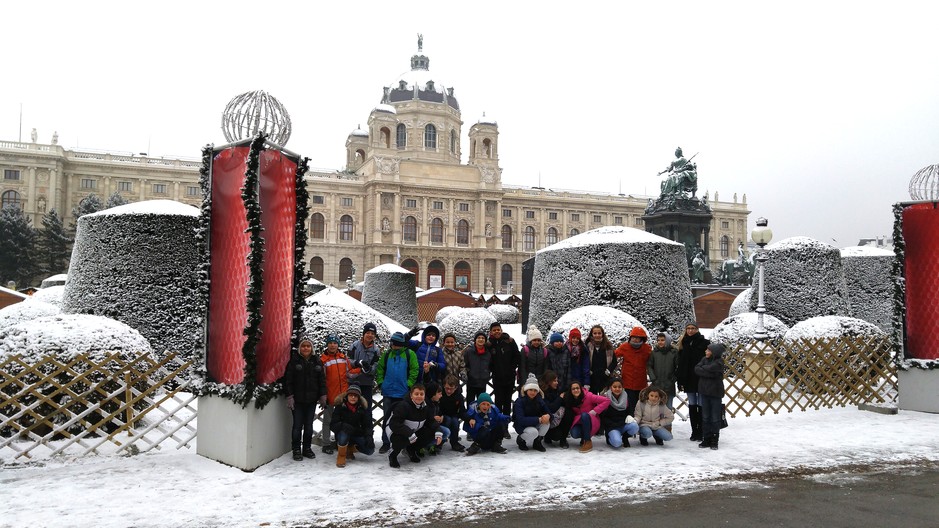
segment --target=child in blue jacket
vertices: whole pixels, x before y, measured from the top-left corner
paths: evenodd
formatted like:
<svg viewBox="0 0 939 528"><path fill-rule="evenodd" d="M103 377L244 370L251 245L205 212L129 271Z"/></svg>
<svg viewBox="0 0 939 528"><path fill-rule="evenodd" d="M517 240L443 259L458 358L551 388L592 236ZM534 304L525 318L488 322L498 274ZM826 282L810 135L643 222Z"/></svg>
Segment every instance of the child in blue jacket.
<svg viewBox="0 0 939 528"><path fill-rule="evenodd" d="M499 454L506 454L506 449L501 445L507 430L507 425L512 419L508 416L501 413L498 407L493 404L491 396L484 392L478 395L475 405L471 404L467 412L467 419L464 423L464 429L470 438L474 440L471 446L467 450L467 456L476 455L483 448Z"/></svg>

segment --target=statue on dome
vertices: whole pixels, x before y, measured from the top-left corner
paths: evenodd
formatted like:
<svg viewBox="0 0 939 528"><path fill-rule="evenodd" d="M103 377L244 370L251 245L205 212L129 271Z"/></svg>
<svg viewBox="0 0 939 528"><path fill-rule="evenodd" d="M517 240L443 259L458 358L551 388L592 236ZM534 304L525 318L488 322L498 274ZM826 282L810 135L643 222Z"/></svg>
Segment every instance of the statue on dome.
<svg viewBox="0 0 939 528"><path fill-rule="evenodd" d="M420 52L422 51L423 41L423 35L420 33L418 33L418 51Z"/></svg>
<svg viewBox="0 0 939 528"><path fill-rule="evenodd" d="M683 198L694 197L697 190L697 178L696 165L691 161L694 157L687 159L683 156L682 150L679 146L675 152L676 159L664 170L657 175L667 174L665 180L661 182L661 197L672 196L679 198Z"/></svg>

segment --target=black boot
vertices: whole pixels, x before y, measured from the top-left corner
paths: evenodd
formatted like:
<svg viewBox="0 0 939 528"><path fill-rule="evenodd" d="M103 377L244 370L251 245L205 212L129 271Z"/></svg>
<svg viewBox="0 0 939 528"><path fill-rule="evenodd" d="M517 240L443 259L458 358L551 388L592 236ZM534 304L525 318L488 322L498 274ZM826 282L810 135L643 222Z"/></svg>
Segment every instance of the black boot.
<svg viewBox="0 0 939 528"><path fill-rule="evenodd" d="M569 447L569 443L568 443L566 438L562 438L559 442L559 447L563 448L564 449L568 449Z"/></svg>
<svg viewBox="0 0 939 528"><path fill-rule="evenodd" d="M539 436L534 440L533 445L532 447L537 451L542 452L546 452L546 448L544 447L543 442L544 437Z"/></svg>
<svg viewBox="0 0 939 528"><path fill-rule="evenodd" d="M471 445L466 452L467 456L472 456L477 454L480 450L481 449L477 442L474 441Z"/></svg>
<svg viewBox="0 0 939 528"><path fill-rule="evenodd" d="M462 453L466 450L465 446L461 444L458 440L455 441L451 440L451 449L454 451Z"/></svg>
<svg viewBox="0 0 939 528"><path fill-rule="evenodd" d="M706 435L703 439L698 445L699 448L708 448L711 446L712 436L714 435Z"/></svg>
<svg viewBox="0 0 939 528"><path fill-rule="evenodd" d="M418 455L417 450L412 447L408 447L406 450L407 456L408 454L409 460L413 463L418 463L422 460Z"/></svg>
<svg viewBox="0 0 939 528"><path fill-rule="evenodd" d="M524 451L528 451L529 449L524 439L520 436L518 436L517 439L517 444L519 448L519 450Z"/></svg>
<svg viewBox="0 0 939 528"><path fill-rule="evenodd" d="M703 441L702 424L702 407L697 405L693 405L689 407L689 416L692 428L692 434L690 438L691 441Z"/></svg>
<svg viewBox="0 0 939 528"><path fill-rule="evenodd" d="M390 467L395 468L400 468L400 464L398 461L397 456L401 451L396 449L390 451L389 456L389 463Z"/></svg>
<svg viewBox="0 0 939 528"><path fill-rule="evenodd" d="M498 454L504 454L508 451L502 446L502 439L496 439L491 449L492 452Z"/></svg>
<svg viewBox="0 0 939 528"><path fill-rule="evenodd" d="M303 457L300 448L295 448L297 449L293 449L293 459L296 461L302 461Z"/></svg>
<svg viewBox="0 0 939 528"><path fill-rule="evenodd" d="M640 439L640 444L644 446L648 446L649 445L648 440L647 438L640 436L639 441Z"/></svg>
<svg viewBox="0 0 939 528"><path fill-rule="evenodd" d="M712 435L711 434L711 438L710 445L709 446L711 450L718 450L719 438L719 433L716 434Z"/></svg>
<svg viewBox="0 0 939 528"><path fill-rule="evenodd" d="M302 455L304 458L308 458L312 459L315 458L315 454L311 447L312 446L305 446L302 451Z"/></svg>

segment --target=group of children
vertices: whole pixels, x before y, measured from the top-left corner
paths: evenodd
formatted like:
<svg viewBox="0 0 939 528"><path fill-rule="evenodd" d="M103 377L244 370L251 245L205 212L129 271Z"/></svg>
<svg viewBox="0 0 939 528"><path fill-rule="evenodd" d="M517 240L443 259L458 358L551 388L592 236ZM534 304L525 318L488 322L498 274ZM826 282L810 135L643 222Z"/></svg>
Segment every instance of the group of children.
<svg viewBox="0 0 939 528"><path fill-rule="evenodd" d="M518 450L546 452L546 446L569 447L568 438L578 439L580 452L591 452L593 438L601 433L612 448L629 447L629 438L637 436L642 445L672 441L673 403L677 388L687 394L693 436L700 446L717 450L723 397L723 345L708 343L694 323L687 324L676 348L666 333L657 334L654 347L641 327L632 328L627 341L614 348L600 325L593 326L585 343L577 327L571 330L566 341L560 333L552 333L546 346L538 328L530 327L522 349L494 322L488 333L478 332L471 343L460 351L454 334L442 336L434 325L391 335L389 348L382 352L376 342L376 326L369 322L347 355L339 351L339 338L327 336L325 352L316 357L311 341L303 339L284 376L288 404L293 414L292 445L294 459L314 458L312 424L317 403L325 408L320 442L324 453L337 452L336 466L342 467L358 453L370 455L376 452L371 407L373 392L382 392L381 454L388 454L390 467L399 467L402 451L412 463L419 463L424 455L437 455L446 443L454 451L474 455L482 451L506 453L503 441L511 438L510 427L516 431ZM471 444L467 447L460 442L461 427ZM492 383L494 398L485 390Z"/></svg>

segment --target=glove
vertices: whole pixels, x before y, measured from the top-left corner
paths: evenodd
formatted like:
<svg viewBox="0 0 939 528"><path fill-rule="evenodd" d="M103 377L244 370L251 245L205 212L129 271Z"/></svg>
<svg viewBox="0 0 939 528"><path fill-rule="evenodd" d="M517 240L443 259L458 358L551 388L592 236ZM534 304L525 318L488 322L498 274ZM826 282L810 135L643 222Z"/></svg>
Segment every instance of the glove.
<svg viewBox="0 0 939 528"><path fill-rule="evenodd" d="M633 416L629 415L627 415L625 421L626 424L630 424L635 422L636 421Z"/></svg>
<svg viewBox="0 0 939 528"><path fill-rule="evenodd" d="M466 382L467 378L467 374L464 372L460 372L459 374L459 378L462 382Z"/></svg>
<svg viewBox="0 0 939 528"><path fill-rule="evenodd" d="M360 370L363 366L363 362L360 360L356 360L352 362L353 368L360 368Z"/></svg>
<svg viewBox="0 0 939 528"><path fill-rule="evenodd" d="M327 403L327 397L328 396L324 395L320 397L319 402L322 407L326 407Z"/></svg>
<svg viewBox="0 0 939 528"><path fill-rule="evenodd" d="M609 376L610 375L610 371L611 370L607 369L604 371L606 376Z"/></svg>
<svg viewBox="0 0 939 528"><path fill-rule="evenodd" d="M409 437L409 439L408 437L409 443L414 444L417 440L417 435L412 433Z"/></svg>
<svg viewBox="0 0 939 528"><path fill-rule="evenodd" d="M416 325L415 327L411 329L405 334L406 338L410 339L412 337L416 335L420 332L420 328Z"/></svg>
<svg viewBox="0 0 939 528"><path fill-rule="evenodd" d="M295 408L295 398L292 394L287 397L287 408L292 412Z"/></svg>

